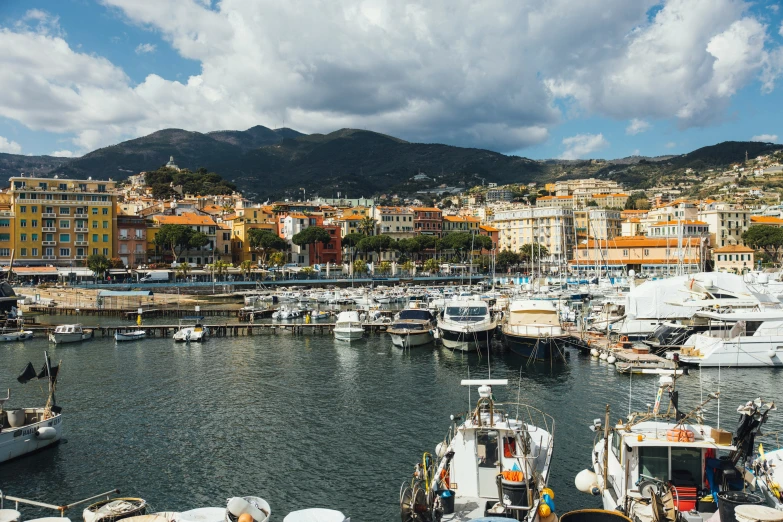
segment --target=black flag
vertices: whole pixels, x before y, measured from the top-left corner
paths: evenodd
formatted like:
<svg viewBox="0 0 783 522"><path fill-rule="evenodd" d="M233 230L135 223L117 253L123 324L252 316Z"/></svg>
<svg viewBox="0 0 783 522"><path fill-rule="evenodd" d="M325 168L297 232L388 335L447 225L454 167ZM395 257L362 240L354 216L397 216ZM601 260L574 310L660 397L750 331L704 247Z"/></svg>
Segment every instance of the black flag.
<svg viewBox="0 0 783 522"><path fill-rule="evenodd" d="M37 379L41 379L49 375L49 368L45 362L41 370L37 375ZM51 369L51 380L56 381L57 374L58 372L59 366L52 366Z"/></svg>
<svg viewBox="0 0 783 522"><path fill-rule="evenodd" d="M678 405L678 391L672 391L670 394L671 405L672 404L675 410L675 417L678 422L687 416L686 414L680 411Z"/></svg>
<svg viewBox="0 0 783 522"><path fill-rule="evenodd" d="M17 379L20 383L24 384L30 380L36 378L36 373L33 366L30 361L21 374Z"/></svg>

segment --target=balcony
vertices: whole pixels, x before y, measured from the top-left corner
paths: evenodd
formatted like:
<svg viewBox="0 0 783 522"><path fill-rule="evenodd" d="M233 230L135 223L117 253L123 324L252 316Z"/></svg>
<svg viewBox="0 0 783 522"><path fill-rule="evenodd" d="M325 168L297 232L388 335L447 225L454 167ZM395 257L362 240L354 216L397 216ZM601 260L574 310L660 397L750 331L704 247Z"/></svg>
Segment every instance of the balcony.
<svg viewBox="0 0 783 522"><path fill-rule="evenodd" d="M130 236L121 236L120 235L119 240L124 241L126 241L130 239Z"/></svg>
<svg viewBox="0 0 783 522"><path fill-rule="evenodd" d="M75 246L89 246L89 245L88 241L76 241L74 242Z"/></svg>
<svg viewBox="0 0 783 522"><path fill-rule="evenodd" d="M56 232L56 227L43 227L42 230L44 232Z"/></svg>
<svg viewBox="0 0 783 522"><path fill-rule="evenodd" d="M87 256L85 255L76 255L75 258L77 260L83 260L87 258Z"/></svg>
<svg viewBox="0 0 783 522"><path fill-rule="evenodd" d="M74 218L79 219L88 219L88 214L82 213L76 213L75 215L74 213Z"/></svg>
<svg viewBox="0 0 783 522"><path fill-rule="evenodd" d="M44 218L57 218L56 213L43 213L40 215Z"/></svg>
<svg viewBox="0 0 783 522"><path fill-rule="evenodd" d="M86 227L76 227L75 230L76 233L86 233L88 232L88 228Z"/></svg>
<svg viewBox="0 0 783 522"><path fill-rule="evenodd" d="M42 259L47 260L56 260L57 258L57 256L53 255L44 255L43 254Z"/></svg>
<svg viewBox="0 0 783 522"><path fill-rule="evenodd" d="M45 246L56 246L57 242L55 241L42 241L42 245Z"/></svg>

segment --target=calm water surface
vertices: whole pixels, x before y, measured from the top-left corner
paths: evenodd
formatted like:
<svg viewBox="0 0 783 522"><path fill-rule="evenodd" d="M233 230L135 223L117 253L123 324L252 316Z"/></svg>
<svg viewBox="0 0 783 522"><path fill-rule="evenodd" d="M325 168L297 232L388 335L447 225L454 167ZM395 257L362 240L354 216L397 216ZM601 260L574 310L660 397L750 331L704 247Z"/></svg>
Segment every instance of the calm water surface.
<svg viewBox="0 0 783 522"><path fill-rule="evenodd" d="M593 435L587 427L611 403L614 420L627 413L629 405L629 376L620 376L607 365L572 351L568 365L530 364L496 346L490 359L452 353L446 349L424 348L405 353L393 347L386 335L347 345L327 337L266 334L247 338L213 339L186 347L165 338L118 344L106 339L53 348L44 339L0 345L0 389L12 387L11 407L43 404L44 390L37 381L21 386L14 380L29 360L39 367L46 348L62 365L57 401L64 407L66 444L0 467L0 488L8 494L62 504L117 487L125 494L146 498L154 510L186 510L196 507L224 505L228 496L259 495L271 503L275 521L291 510L317 506L339 509L357 521L398 521L398 491L423 451L432 451L449 426L449 416L469 409L467 389L459 385L460 379L486 377L489 363L494 378L510 378L509 390L495 390L497 398L516 398L518 388L524 401L551 414L556 421L554 466L551 479L560 511L597 505L597 501L574 490L574 474L588 466ZM783 397L783 374L778 370L746 370L718 370L698 372L679 380L684 410L699 403L702 381L704 393L721 388L723 399L720 405L722 427L734 428L738 403L760 396L780 402ZM636 376L633 380L632 408L642 409L653 400L657 378ZM781 430L783 414L773 418L766 432ZM715 423L718 411L717 404L711 406L707 422ZM80 520L80 511L70 513L73 520ZM773 435L766 444L776 447Z"/></svg>

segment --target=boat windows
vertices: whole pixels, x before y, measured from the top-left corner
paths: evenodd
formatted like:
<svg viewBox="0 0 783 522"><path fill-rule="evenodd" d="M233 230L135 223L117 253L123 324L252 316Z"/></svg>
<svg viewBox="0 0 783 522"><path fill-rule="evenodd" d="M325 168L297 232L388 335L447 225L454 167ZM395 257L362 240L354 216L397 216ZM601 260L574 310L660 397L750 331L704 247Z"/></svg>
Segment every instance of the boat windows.
<svg viewBox="0 0 783 522"><path fill-rule="evenodd" d="M659 447L651 446L649 447L641 447L639 452L640 474L649 477L653 477L663 481L668 480L669 470L669 447Z"/></svg>
<svg viewBox="0 0 783 522"><path fill-rule="evenodd" d="M432 314L427 310L408 309L400 311L398 318L401 320L419 320L428 321L432 319Z"/></svg>
<svg viewBox="0 0 783 522"><path fill-rule="evenodd" d="M447 307L446 312L450 319L456 321L474 321L483 319L487 314L487 310L485 307L477 306L470 306L468 307Z"/></svg>
<svg viewBox="0 0 783 522"><path fill-rule="evenodd" d="M491 431L487 432L479 432L477 435L477 454L479 467L494 467L497 465L498 457L498 433L495 431Z"/></svg>
<svg viewBox="0 0 783 522"><path fill-rule="evenodd" d="M612 432L612 439L611 443L612 451L614 455L618 460L622 462L621 459L621 454L622 436L616 432Z"/></svg>
<svg viewBox="0 0 783 522"><path fill-rule="evenodd" d="M745 321L745 336L753 336L758 329L762 325L763 321Z"/></svg>
<svg viewBox="0 0 783 522"><path fill-rule="evenodd" d="M700 449L671 447L671 458L672 466L671 475L671 480L674 486L683 487L699 487L701 481L702 469L702 457Z"/></svg>

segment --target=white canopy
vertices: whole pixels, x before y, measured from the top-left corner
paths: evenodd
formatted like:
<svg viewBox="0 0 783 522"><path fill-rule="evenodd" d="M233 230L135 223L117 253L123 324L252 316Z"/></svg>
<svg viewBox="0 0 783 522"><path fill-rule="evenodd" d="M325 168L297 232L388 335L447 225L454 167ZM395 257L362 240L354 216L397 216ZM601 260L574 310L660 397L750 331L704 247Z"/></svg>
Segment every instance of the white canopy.
<svg viewBox="0 0 783 522"><path fill-rule="evenodd" d="M310 508L289 513L284 519L283 522L350 522L350 519L345 517L341 512L335 510L319 508Z"/></svg>
<svg viewBox="0 0 783 522"><path fill-rule="evenodd" d="M701 311L696 313L697 316L716 320L729 322L744 321L783 321L783 310L776 310L774 311L748 311L725 313L720 313L708 311Z"/></svg>

